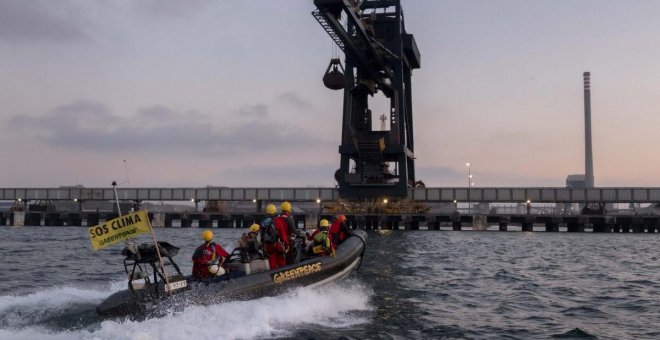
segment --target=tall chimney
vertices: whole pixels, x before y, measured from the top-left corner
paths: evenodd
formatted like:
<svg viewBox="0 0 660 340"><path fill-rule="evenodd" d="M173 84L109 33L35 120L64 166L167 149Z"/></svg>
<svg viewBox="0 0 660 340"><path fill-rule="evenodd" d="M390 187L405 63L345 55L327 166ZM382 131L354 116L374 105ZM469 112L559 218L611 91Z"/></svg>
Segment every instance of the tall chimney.
<svg viewBox="0 0 660 340"><path fill-rule="evenodd" d="M594 187L593 161L592 150L591 123L590 82L590 72L583 72L584 84L584 101L585 131L585 186L589 188Z"/></svg>

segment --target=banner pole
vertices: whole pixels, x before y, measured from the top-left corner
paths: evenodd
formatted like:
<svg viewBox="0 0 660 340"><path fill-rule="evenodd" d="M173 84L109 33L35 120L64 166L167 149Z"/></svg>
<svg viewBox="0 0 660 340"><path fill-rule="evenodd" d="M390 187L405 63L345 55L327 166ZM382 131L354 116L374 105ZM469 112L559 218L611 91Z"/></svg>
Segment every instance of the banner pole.
<svg viewBox="0 0 660 340"><path fill-rule="evenodd" d="M113 181L112 184L113 189L116 203L118 214L118 216L122 216L119 202L116 188L117 184L116 181Z"/></svg>
<svg viewBox="0 0 660 340"><path fill-rule="evenodd" d="M172 291L169 287L169 281L167 271L162 258L156 238L155 233L152 226L149 218L147 213L147 219L148 223L153 239L156 249L160 264L164 275L166 286L164 286L169 288L167 290L170 295L172 295ZM146 213L146 209L144 212Z"/></svg>
<svg viewBox="0 0 660 340"><path fill-rule="evenodd" d="M163 271L166 286L169 294L172 295L172 291L169 288L169 281L167 271L163 261L154 231L147 213L147 220L153 239L154 243L161 267ZM116 203L119 216L122 216L120 206L116 189L117 184L116 181L113 181L112 184Z"/></svg>

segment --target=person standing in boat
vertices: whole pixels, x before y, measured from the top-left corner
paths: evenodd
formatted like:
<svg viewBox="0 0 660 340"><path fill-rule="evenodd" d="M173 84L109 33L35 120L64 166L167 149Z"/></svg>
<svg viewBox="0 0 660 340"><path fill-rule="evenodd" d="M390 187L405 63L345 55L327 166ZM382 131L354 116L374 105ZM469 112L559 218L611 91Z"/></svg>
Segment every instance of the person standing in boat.
<svg viewBox="0 0 660 340"><path fill-rule="evenodd" d="M192 257L193 263L192 274L194 278L201 280L207 280L212 276L224 273L225 271L223 267L225 260L229 255L223 247L213 241L213 235L212 231L207 229L203 231L202 236L204 243L198 247L196 249Z"/></svg>
<svg viewBox="0 0 660 340"><path fill-rule="evenodd" d="M267 215L262 222L260 229L261 233L261 239L268 257L270 269L273 269L286 266L286 253L289 248L289 240L287 227L285 222L280 218L275 216L276 212L276 208L273 204L269 204L266 208Z"/></svg>
<svg viewBox="0 0 660 340"><path fill-rule="evenodd" d="M329 229L329 233L331 241L333 244L333 248L335 248L342 243L345 239L349 237L352 233L350 229L346 223L346 219L345 215L341 214L337 216L337 218L331 225Z"/></svg>
<svg viewBox="0 0 660 340"><path fill-rule="evenodd" d="M281 210L280 215L275 219L281 219L284 221L275 223L283 223L286 225L288 240L294 240L297 236L300 240L304 240L304 235L297 229L295 225L295 221L292 212L292 205L287 200L281 204ZM300 261L300 255L302 251L302 247L298 244L298 247L295 249L289 249L286 254L286 263L287 265L295 263Z"/></svg>

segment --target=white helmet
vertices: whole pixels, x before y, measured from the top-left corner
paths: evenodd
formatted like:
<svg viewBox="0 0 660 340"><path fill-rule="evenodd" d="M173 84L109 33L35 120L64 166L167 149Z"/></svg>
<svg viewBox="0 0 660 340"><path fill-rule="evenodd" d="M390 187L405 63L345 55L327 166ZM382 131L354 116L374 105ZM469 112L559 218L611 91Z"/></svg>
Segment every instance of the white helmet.
<svg viewBox="0 0 660 340"><path fill-rule="evenodd" d="M213 275L218 276L224 275L226 272L224 268L223 267L216 264L213 264L208 267L209 272Z"/></svg>

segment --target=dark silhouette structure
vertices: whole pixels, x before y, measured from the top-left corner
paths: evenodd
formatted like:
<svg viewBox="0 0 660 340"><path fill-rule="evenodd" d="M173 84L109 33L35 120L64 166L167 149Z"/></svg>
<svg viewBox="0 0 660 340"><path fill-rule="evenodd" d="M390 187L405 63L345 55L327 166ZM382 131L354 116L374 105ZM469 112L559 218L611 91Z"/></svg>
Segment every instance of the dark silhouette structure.
<svg viewBox="0 0 660 340"><path fill-rule="evenodd" d="M332 59L323 79L325 86L334 90L344 89L342 136L339 152L341 156L340 167L335 174L341 197L352 198L406 197L409 189L417 184L415 179L411 72L420 67L420 54L413 35L406 32L400 0L314 0L317 9L311 13L344 53L346 61L342 70L339 59ZM376 95L383 95L389 102L389 112L375 113L383 120L379 130L374 130L369 102ZM385 121L389 121L389 130L383 129Z"/></svg>

